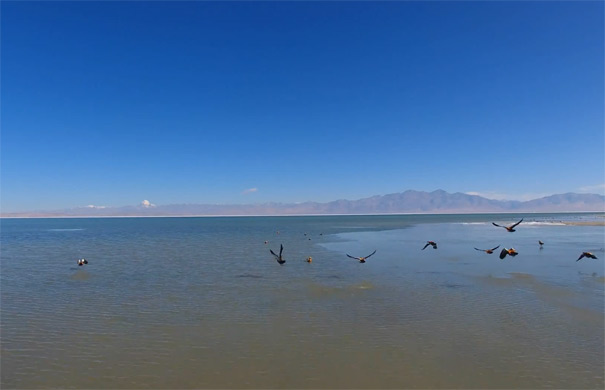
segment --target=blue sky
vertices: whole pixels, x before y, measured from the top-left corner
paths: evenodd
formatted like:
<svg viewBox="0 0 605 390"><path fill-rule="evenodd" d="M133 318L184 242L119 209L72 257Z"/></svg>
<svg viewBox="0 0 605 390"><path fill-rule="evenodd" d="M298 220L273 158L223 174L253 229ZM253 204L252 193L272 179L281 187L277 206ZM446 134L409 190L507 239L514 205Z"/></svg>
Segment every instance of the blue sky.
<svg viewBox="0 0 605 390"><path fill-rule="evenodd" d="M494 198L527 199L560 192L605 192L604 85L604 2L177 2L1 2L1 110L1 211L48 210L88 205L117 206L137 204L146 198L154 204L295 202L352 199L413 189L477 193Z"/></svg>

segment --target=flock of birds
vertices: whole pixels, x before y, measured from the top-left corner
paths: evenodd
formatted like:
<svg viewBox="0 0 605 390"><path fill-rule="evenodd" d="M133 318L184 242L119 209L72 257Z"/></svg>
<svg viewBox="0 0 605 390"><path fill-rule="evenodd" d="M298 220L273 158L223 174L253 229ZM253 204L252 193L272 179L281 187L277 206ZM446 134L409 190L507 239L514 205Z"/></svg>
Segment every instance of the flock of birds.
<svg viewBox="0 0 605 390"><path fill-rule="evenodd" d="M270 253L274 256L278 264L282 265L286 263L286 261L283 256L283 243L280 247L279 254L275 253L271 248ZM504 259L507 255L513 257L519 254L514 248L503 248L500 253L499 258ZM499 225L493 222L491 223L497 227L501 227L512 233L516 231L515 227L519 225L523 220L523 219L509 226ZM368 258L376 253L376 249L368 255L361 257L352 256L348 254L345 256L359 261L359 263L365 263ZM595 255L590 252L582 252L576 262L586 257L587 258L598 259ZM501 246L499 245L490 249L481 249L474 247L475 250L484 252L488 254L493 254L495 250ZM437 249L437 243L433 241L427 241L427 242L422 249L423 250L430 246L434 249ZM78 266L83 266L89 263L86 259L82 258L77 260ZM312 260L312 257L307 257L305 261L311 264ZM540 239L539 241L540 249L542 249L544 244ZM268 244L268 240L263 243Z"/></svg>
<svg viewBox="0 0 605 390"><path fill-rule="evenodd" d="M518 252L512 247L508 249L504 248L500 251L499 258L504 259L507 255L513 257L518 255ZM279 255L270 249L270 253L274 256L279 265L283 265L286 261L283 257L283 243L280 247ZM516 231L515 227L516 227L523 221L523 217L521 220L509 226L499 225L493 222L491 223L497 227L501 227L512 233ZM374 250L371 254L361 257L352 256L347 253L346 256L359 261L359 263L365 263L367 258L375 254L377 250ZM576 262L585 257L587 258L598 259L595 255L590 252L583 252L576 261ZM495 253L493 252L501 246L499 245L490 249L480 249L475 247L474 249L489 254ZM437 249L437 243L434 241L427 241L422 250L424 250L431 245L433 249ZM539 241L538 241L541 250L544 244L540 239ZM312 258L309 257L305 260L309 263L312 263ZM267 240L264 244L268 244Z"/></svg>

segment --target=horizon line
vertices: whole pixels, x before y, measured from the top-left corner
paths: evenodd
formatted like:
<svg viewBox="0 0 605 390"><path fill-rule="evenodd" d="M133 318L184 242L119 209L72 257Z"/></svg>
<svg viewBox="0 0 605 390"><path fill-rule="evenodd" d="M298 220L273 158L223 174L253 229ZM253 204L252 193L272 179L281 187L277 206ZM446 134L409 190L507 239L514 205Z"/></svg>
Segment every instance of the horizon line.
<svg viewBox="0 0 605 390"><path fill-rule="evenodd" d="M68 215L46 216L7 216L0 214L0 219L66 219L89 218L217 218L234 217L238 218L277 217L315 217L338 216L396 216L419 215L474 215L497 214L509 214L513 215L524 214L605 214L605 210L597 211L558 211L550 212L546 211L508 212L501 211L487 212L467 212L419 213L378 213L356 214L255 214L251 215L243 214L230 214L210 215L206 214L194 215L87 215L74 216Z"/></svg>

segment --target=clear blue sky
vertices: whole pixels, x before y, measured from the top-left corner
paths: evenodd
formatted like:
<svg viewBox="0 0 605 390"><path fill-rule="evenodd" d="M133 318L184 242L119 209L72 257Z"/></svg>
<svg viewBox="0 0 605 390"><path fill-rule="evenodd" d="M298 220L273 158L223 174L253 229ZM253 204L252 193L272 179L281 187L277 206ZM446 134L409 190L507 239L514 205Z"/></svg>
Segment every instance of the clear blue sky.
<svg viewBox="0 0 605 390"><path fill-rule="evenodd" d="M89 205L117 206L138 204L145 198L155 204L292 202L352 199L413 189L479 193L497 198L522 199L563 192L603 193L605 180L604 97L604 2L242 2L1 2L2 211L48 210Z"/></svg>

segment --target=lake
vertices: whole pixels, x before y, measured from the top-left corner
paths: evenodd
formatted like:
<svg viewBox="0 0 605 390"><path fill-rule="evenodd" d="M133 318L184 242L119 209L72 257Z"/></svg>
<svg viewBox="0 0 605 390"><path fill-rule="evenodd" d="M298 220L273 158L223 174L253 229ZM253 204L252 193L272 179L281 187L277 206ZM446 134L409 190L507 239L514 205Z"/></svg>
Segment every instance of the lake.
<svg viewBox="0 0 605 390"><path fill-rule="evenodd" d="M478 214L474 215L416 215L269 217L1 219L1 388L554 388L604 388L604 267L605 227L566 225L604 220L602 214ZM286 263L280 266L268 250L278 251L283 243ZM525 218L513 234L491 224L509 225ZM501 249L514 247L520 255L498 259ZM365 256L376 250L364 265L346 255ZM599 258L576 260L583 251L590 251ZM501 246L492 255L475 250ZM422 249L428 240L436 241L439 247ZM78 267L78 258L86 258L90 264Z"/></svg>

